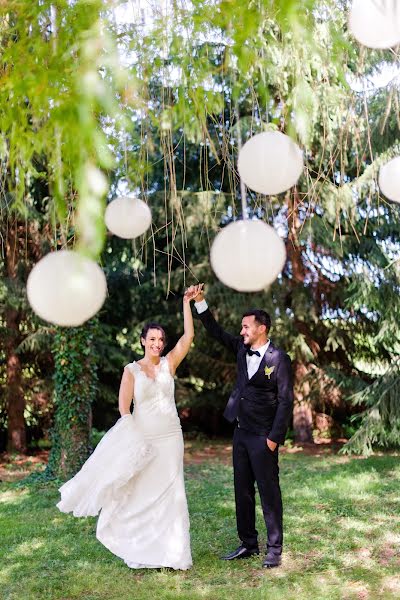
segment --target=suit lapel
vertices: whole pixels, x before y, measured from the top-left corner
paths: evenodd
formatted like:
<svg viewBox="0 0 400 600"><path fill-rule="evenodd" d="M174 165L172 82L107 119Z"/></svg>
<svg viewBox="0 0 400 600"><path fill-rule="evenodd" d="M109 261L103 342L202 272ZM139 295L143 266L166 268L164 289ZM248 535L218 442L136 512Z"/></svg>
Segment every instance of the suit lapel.
<svg viewBox="0 0 400 600"><path fill-rule="evenodd" d="M272 366L272 362L273 356L275 352L275 348L271 342L270 343L267 350L268 351L266 351L262 360L261 363L263 363L263 370L266 366L270 367Z"/></svg>
<svg viewBox="0 0 400 600"><path fill-rule="evenodd" d="M239 357L239 367L242 372L243 372L245 381L246 383L249 381L247 367L247 362L246 358L247 352L246 347L243 345L242 351L240 352Z"/></svg>

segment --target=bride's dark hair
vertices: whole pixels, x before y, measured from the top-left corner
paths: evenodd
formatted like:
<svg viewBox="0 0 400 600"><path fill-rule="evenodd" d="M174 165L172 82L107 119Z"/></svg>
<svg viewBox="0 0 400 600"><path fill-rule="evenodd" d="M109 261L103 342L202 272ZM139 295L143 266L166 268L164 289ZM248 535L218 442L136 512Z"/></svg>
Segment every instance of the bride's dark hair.
<svg viewBox="0 0 400 600"><path fill-rule="evenodd" d="M155 329L161 332L163 336L163 340L164 346L166 346L167 340L165 331L163 327L159 324L155 322L150 322L145 324L140 335L140 341L142 348L144 348L143 343L142 345L141 338L146 339L147 334L150 329Z"/></svg>

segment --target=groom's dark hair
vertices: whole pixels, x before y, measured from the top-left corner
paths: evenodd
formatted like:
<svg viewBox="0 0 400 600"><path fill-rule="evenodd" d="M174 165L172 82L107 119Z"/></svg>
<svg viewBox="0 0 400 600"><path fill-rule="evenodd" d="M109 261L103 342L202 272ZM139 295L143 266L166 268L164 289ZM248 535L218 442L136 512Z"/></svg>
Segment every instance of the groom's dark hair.
<svg viewBox="0 0 400 600"><path fill-rule="evenodd" d="M271 318L269 314L265 311L261 309L250 309L243 314L242 317L253 316L255 317L255 321L260 325L265 325L268 333L271 327Z"/></svg>

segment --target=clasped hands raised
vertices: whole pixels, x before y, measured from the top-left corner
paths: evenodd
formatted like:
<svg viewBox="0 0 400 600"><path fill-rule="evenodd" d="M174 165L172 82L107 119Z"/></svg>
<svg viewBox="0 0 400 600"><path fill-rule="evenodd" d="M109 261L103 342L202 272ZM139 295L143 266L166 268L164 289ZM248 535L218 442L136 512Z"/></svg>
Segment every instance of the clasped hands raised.
<svg viewBox="0 0 400 600"><path fill-rule="evenodd" d="M204 299L204 283L200 283L200 284L190 286L186 291L185 289L184 298L184 302L189 302L192 300L196 300L194 301L198 302Z"/></svg>

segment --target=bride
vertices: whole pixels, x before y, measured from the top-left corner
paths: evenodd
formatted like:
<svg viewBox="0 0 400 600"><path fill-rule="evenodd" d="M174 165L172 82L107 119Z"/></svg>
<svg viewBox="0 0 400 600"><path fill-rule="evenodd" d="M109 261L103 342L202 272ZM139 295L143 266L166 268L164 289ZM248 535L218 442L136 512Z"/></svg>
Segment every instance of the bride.
<svg viewBox="0 0 400 600"><path fill-rule="evenodd" d="M190 303L203 286L199 285L186 292L183 301L184 333L175 346L165 357L161 356L166 343L164 329L157 323L148 323L143 329L140 340L144 351L144 358L126 365L121 382L119 396L120 419L105 435L80 471L60 488L61 500L56 506L63 512L71 512L76 516L99 515L96 536L111 552L123 559L129 568L155 568L166 567L185 570L192 566L189 530L189 520L183 475L183 438L174 398L174 375L177 368L189 351L194 335L193 322ZM133 400L133 414L129 411Z"/></svg>

